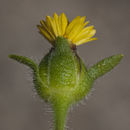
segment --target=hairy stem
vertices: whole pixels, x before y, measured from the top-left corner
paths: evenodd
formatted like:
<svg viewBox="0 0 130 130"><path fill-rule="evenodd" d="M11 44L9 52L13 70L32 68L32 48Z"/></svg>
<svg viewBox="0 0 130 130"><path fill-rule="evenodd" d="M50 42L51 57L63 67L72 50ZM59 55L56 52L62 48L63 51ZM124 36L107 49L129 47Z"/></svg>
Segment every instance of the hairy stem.
<svg viewBox="0 0 130 130"><path fill-rule="evenodd" d="M64 130L65 128L66 120L68 109L68 105L64 103L60 103L53 105L54 115L54 130Z"/></svg>

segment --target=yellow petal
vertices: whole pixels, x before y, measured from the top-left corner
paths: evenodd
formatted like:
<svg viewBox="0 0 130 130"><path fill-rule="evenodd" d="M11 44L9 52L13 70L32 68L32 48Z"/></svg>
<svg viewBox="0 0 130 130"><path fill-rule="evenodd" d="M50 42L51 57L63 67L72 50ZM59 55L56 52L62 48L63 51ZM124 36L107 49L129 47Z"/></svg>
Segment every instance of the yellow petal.
<svg viewBox="0 0 130 130"><path fill-rule="evenodd" d="M88 26L83 29L79 35L82 34L86 33L93 29L94 28L93 24L92 26Z"/></svg>
<svg viewBox="0 0 130 130"><path fill-rule="evenodd" d="M97 40L97 38L92 38L88 39L83 39L75 43L76 45L80 45L87 42L94 41L92 40Z"/></svg>
<svg viewBox="0 0 130 130"><path fill-rule="evenodd" d="M90 34L89 32L88 37L93 37L95 35L96 31L94 28L91 32L90 30Z"/></svg>
<svg viewBox="0 0 130 130"><path fill-rule="evenodd" d="M77 42L83 39L89 39L95 35L96 31L94 28L93 30L89 30L89 32L81 36L77 39L76 38L74 42Z"/></svg>
<svg viewBox="0 0 130 130"><path fill-rule="evenodd" d="M81 21L83 24L86 18L86 16L83 16L81 19Z"/></svg>
<svg viewBox="0 0 130 130"><path fill-rule="evenodd" d="M95 27L93 26L89 26L83 29L82 30L73 40L73 42L76 42L82 39L84 39L85 36L86 38L89 32L90 34L90 31Z"/></svg>
<svg viewBox="0 0 130 130"><path fill-rule="evenodd" d="M50 35L54 40L55 38L55 37L50 29L51 27L49 26L51 26L49 21L45 22L46 21L42 20L40 22L42 26Z"/></svg>
<svg viewBox="0 0 130 130"><path fill-rule="evenodd" d="M54 19L53 19L49 16L47 16L47 18L50 23L52 31L54 36L57 37L58 36L55 23Z"/></svg>
<svg viewBox="0 0 130 130"><path fill-rule="evenodd" d="M42 29L43 28L39 25L36 27L38 27L40 31L46 39L50 41L51 43L53 40L51 36L50 36L46 30Z"/></svg>
<svg viewBox="0 0 130 130"><path fill-rule="evenodd" d="M57 32L58 36L61 36L61 31L59 25L59 20L57 19L59 19L57 14L55 12L54 14L54 19Z"/></svg>
<svg viewBox="0 0 130 130"><path fill-rule="evenodd" d="M63 36L65 34L66 28L68 24L68 21L66 16L63 12L59 17L59 24L61 31L61 35Z"/></svg>
<svg viewBox="0 0 130 130"><path fill-rule="evenodd" d="M90 21L86 21L84 24L85 27L89 22Z"/></svg>
<svg viewBox="0 0 130 130"><path fill-rule="evenodd" d="M87 23L84 23L86 17L85 16L83 17L79 20L80 21L76 23L74 27L73 25L73 27L69 34L68 33L68 38L72 40L78 35Z"/></svg>
<svg viewBox="0 0 130 130"><path fill-rule="evenodd" d="M88 40L95 35L96 31L94 28L93 30L91 30L87 33L81 36L77 39L74 39L73 42L79 44L79 41L81 43L83 39L84 42L88 42L86 41Z"/></svg>
<svg viewBox="0 0 130 130"><path fill-rule="evenodd" d="M71 21L66 30L65 36L67 36L73 28L77 22L78 23L79 23L81 16L77 16L76 18L72 20L72 23Z"/></svg>
<svg viewBox="0 0 130 130"><path fill-rule="evenodd" d="M46 16L46 24L49 30L53 33L52 28L52 24L51 26L52 22L52 21L49 16Z"/></svg>

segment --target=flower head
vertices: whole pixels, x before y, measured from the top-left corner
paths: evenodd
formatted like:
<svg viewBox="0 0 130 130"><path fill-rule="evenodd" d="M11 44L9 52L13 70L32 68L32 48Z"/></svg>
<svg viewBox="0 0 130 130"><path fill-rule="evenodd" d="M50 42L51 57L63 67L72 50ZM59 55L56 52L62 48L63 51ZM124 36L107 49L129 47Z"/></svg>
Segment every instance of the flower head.
<svg viewBox="0 0 130 130"><path fill-rule="evenodd" d="M98 39L97 38L93 38L94 34L95 36L96 30L95 31L94 26L86 26L89 22L84 20L87 18L84 15L83 17L79 16L78 16L75 18L70 22L68 22L68 20L65 14L63 13L60 15L58 16L55 12L52 19L50 16L46 16L46 20L45 21L43 20L40 21L41 25L36 26L39 28L41 34L49 41L53 44L57 37L61 37L60 36L65 38L68 39L69 43L72 44L78 45L94 40Z"/></svg>

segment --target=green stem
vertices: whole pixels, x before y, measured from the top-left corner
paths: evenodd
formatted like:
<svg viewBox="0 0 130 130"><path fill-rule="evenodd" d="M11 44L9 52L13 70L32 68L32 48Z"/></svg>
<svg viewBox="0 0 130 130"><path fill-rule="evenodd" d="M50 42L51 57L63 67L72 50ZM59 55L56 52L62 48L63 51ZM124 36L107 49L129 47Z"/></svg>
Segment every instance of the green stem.
<svg viewBox="0 0 130 130"><path fill-rule="evenodd" d="M64 130L65 127L67 114L69 105L66 104L62 102L63 103L60 103L53 105L54 115L54 130Z"/></svg>

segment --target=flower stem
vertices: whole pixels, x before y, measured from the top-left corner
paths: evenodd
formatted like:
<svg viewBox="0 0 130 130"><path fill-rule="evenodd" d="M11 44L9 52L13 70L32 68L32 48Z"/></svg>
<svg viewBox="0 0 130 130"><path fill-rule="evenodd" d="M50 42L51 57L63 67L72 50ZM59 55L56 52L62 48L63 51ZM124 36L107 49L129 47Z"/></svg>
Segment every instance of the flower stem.
<svg viewBox="0 0 130 130"><path fill-rule="evenodd" d="M54 105L53 104L54 116L54 130L64 130L65 127L67 114L69 105L64 103L59 103Z"/></svg>

